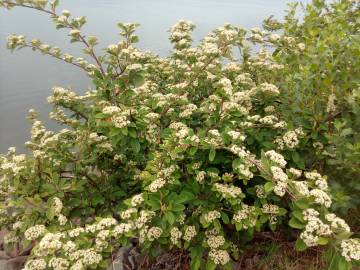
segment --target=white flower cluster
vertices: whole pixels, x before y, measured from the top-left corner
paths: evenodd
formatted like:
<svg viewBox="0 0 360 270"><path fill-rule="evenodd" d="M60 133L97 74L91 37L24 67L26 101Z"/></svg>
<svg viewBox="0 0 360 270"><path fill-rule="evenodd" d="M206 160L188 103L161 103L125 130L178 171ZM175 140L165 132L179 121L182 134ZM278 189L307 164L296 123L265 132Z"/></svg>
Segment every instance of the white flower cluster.
<svg viewBox="0 0 360 270"><path fill-rule="evenodd" d="M190 242L197 234L197 232L195 226L187 226L184 233L183 238L186 242Z"/></svg>
<svg viewBox="0 0 360 270"><path fill-rule="evenodd" d="M224 93L228 96L232 96L232 94L233 90L231 81L227 78L222 78L218 83L221 88L223 89Z"/></svg>
<svg viewBox="0 0 360 270"><path fill-rule="evenodd" d="M197 173L196 177L196 181L200 183L200 184L203 183L206 175L206 172L205 171L201 171Z"/></svg>
<svg viewBox="0 0 360 270"><path fill-rule="evenodd" d="M129 219L133 216L134 216L135 213L137 213L137 209L135 208L130 208L128 209L127 209L120 214L121 218L127 220L125 219Z"/></svg>
<svg viewBox="0 0 360 270"><path fill-rule="evenodd" d="M217 265L225 265L230 262L230 257L227 251L225 250L223 250L211 249L208 255L211 260Z"/></svg>
<svg viewBox="0 0 360 270"><path fill-rule="evenodd" d="M308 197L310 194L308 183L304 181L294 181L291 183L293 183L295 188L298 193L302 196Z"/></svg>
<svg viewBox="0 0 360 270"><path fill-rule="evenodd" d="M272 150L265 152L265 156L277 164L282 168L284 168L285 167L287 163L286 161L282 155L278 153L273 150Z"/></svg>
<svg viewBox="0 0 360 270"><path fill-rule="evenodd" d="M179 117L184 118L186 118L190 116L198 109L196 105L194 104L187 104L182 107L182 111L180 112Z"/></svg>
<svg viewBox="0 0 360 270"><path fill-rule="evenodd" d="M341 254L345 259L347 261L359 261L360 259L360 239L346 239L348 240L343 240L340 245L341 247Z"/></svg>
<svg viewBox="0 0 360 270"><path fill-rule="evenodd" d="M350 228L346 222L342 219L336 216L335 214L331 213L326 215L325 214L325 219L330 222L331 222L330 226L333 232L337 233L342 232L350 232Z"/></svg>
<svg viewBox="0 0 360 270"><path fill-rule="evenodd" d="M302 174L302 171L294 168L290 168L289 171L295 179L300 178Z"/></svg>
<svg viewBox="0 0 360 270"><path fill-rule="evenodd" d="M240 132L232 130L230 131L227 132L227 133L232 139L233 140L237 140L244 141L246 138L246 136Z"/></svg>
<svg viewBox="0 0 360 270"><path fill-rule="evenodd" d="M311 209L304 210L303 213L304 218L307 222L306 226L304 230L300 235L300 237L308 247L314 246L318 245L317 241L318 241L320 236L327 236L331 235L332 232L329 225L325 224L318 218L319 214L320 213L315 210L310 208Z"/></svg>
<svg viewBox="0 0 360 270"><path fill-rule="evenodd" d="M172 244L177 245L182 236L182 232L176 227L172 227L171 231L170 232L170 239L172 243Z"/></svg>
<svg viewBox="0 0 360 270"><path fill-rule="evenodd" d="M142 194L138 194L138 195L133 196L131 200L131 206L134 207L141 205L144 201L143 195Z"/></svg>
<svg viewBox="0 0 360 270"><path fill-rule="evenodd" d="M327 191L328 189L328 184L325 178L315 171L311 172L305 172L304 174L306 179L315 181L315 185L320 189L324 191Z"/></svg>
<svg viewBox="0 0 360 270"><path fill-rule="evenodd" d="M154 193L155 192L156 192L163 187L166 183L167 182L163 179L159 178L152 182L149 186L149 190Z"/></svg>
<svg viewBox="0 0 360 270"><path fill-rule="evenodd" d="M216 249L220 247L225 244L225 238L221 235L215 236L217 235L209 235L206 241L207 245L212 249Z"/></svg>
<svg viewBox="0 0 360 270"><path fill-rule="evenodd" d="M274 142L277 144L279 149L283 149L286 147L290 149L294 149L299 143L299 136L303 136L304 134L302 128L297 128L297 129L286 132L280 139L280 137L275 139Z"/></svg>
<svg viewBox="0 0 360 270"><path fill-rule="evenodd" d="M179 50L190 47L192 39L191 38L191 31L195 28L194 24L190 21L187 21L181 20L175 24L170 30L170 39L171 41L174 45L177 50Z"/></svg>
<svg viewBox="0 0 360 270"><path fill-rule="evenodd" d="M206 222L211 223L215 220L220 218L221 216L220 212L216 210L212 210L214 211L210 211L205 214L204 213L204 218Z"/></svg>
<svg viewBox="0 0 360 270"><path fill-rule="evenodd" d="M275 179L276 184L274 187L274 193L279 196L284 196L286 191L287 185L288 176L287 175L280 167L273 166L270 168L273 176L274 181Z"/></svg>
<svg viewBox="0 0 360 270"><path fill-rule="evenodd" d="M163 231L161 228L157 227L151 227L147 232L147 239L150 241L154 241L154 240L159 238L162 235Z"/></svg>
<svg viewBox="0 0 360 270"><path fill-rule="evenodd" d="M134 227L130 224L126 223L120 223L120 224L114 227L113 231L113 235L116 237L120 235L126 234L126 233L130 232L133 228Z"/></svg>
<svg viewBox="0 0 360 270"><path fill-rule="evenodd" d="M278 214L279 212L279 206L272 204L265 204L261 209L263 213L270 214Z"/></svg>
<svg viewBox="0 0 360 270"><path fill-rule="evenodd" d="M323 205L328 208L331 206L332 202L332 201L328 193L320 189L312 189L310 192L310 196L313 196L316 203L322 205Z"/></svg>
<svg viewBox="0 0 360 270"><path fill-rule="evenodd" d="M46 269L47 265L46 261L43 259L31 259L33 260L28 260L25 265L23 269L24 270L42 270Z"/></svg>
<svg viewBox="0 0 360 270"><path fill-rule="evenodd" d="M241 188L232 185L228 185L217 183L214 184L214 189L221 194L223 198L238 198L242 193L242 192Z"/></svg>
<svg viewBox="0 0 360 270"><path fill-rule="evenodd" d="M67 270L69 266L69 261L67 260L66 259L53 257L54 258L51 258L48 264L51 267L55 270Z"/></svg>
<svg viewBox="0 0 360 270"><path fill-rule="evenodd" d="M36 225L34 226L29 228L25 231L24 235L27 240L34 240L38 239L38 238L46 233L46 229L44 225Z"/></svg>
<svg viewBox="0 0 360 270"><path fill-rule="evenodd" d="M332 93L332 94L329 95L327 105L326 111L330 114L334 113L335 111L336 113L337 107L335 103L336 99L336 95Z"/></svg>
<svg viewBox="0 0 360 270"><path fill-rule="evenodd" d="M48 101L49 104L55 104L59 102L71 103L72 102L77 101L79 97L77 96L75 92L69 90L61 87L54 87L53 90L53 95L48 97L47 101Z"/></svg>
<svg viewBox="0 0 360 270"><path fill-rule="evenodd" d="M269 83L263 83L261 84L260 84L258 88L261 92L273 95L277 95L281 93L280 92L278 88L274 85Z"/></svg>
<svg viewBox="0 0 360 270"><path fill-rule="evenodd" d="M255 206L251 206L244 204L242 204L241 208L243 209L239 210L234 214L233 219L234 222L241 224L243 229L247 229L255 226L256 225L257 217L257 213L256 208Z"/></svg>

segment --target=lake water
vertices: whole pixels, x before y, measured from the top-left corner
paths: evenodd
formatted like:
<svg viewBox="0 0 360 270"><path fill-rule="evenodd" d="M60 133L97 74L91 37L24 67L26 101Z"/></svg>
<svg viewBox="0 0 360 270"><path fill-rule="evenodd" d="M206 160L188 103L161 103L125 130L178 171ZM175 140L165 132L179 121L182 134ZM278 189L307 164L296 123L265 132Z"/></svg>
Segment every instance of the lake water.
<svg viewBox="0 0 360 270"><path fill-rule="evenodd" d="M54 128L54 124L47 121L47 115L50 109L46 102L46 97L50 95L52 86L71 86L77 93L82 93L88 89L91 84L86 76L75 67L26 49L11 54L5 47L6 37L11 34L23 34L29 39L38 38L44 42L61 47L64 52L68 52L78 56L81 52L79 45L69 44L66 30L56 31L53 24L46 14L41 14L34 10L18 8L9 11L0 8L0 153L5 151L10 146L16 146L20 152L24 150L23 145L29 138L30 126L25 117L28 110L33 107L40 112L41 118L49 127ZM274 14L276 18L282 18L287 8L287 0L122 0L62 0L59 10L66 9L70 10L74 16L86 16L88 20L83 33L98 36L103 47L111 43L115 43L119 40L117 22L137 22L142 24L137 32L140 38L139 47L151 50L165 56L171 48L168 38L168 29L180 19L192 20L197 26L194 35L195 42L199 40L210 31L227 22L249 28L261 25L262 19Z"/></svg>

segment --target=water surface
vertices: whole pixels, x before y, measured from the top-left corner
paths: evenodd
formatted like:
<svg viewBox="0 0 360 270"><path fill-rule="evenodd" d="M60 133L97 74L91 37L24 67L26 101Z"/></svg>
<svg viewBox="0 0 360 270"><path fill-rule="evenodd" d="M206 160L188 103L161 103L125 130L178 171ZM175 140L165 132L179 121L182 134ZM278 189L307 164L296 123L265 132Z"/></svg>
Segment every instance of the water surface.
<svg viewBox="0 0 360 270"><path fill-rule="evenodd" d="M76 44L69 44L66 30L56 31L53 24L46 14L41 14L34 10L18 8L9 11L0 9L0 152L4 152L10 146L16 146L19 151L24 151L23 145L29 138L29 132L30 126L25 118L26 113L30 108L34 108L40 112L41 118L51 129L56 127L46 119L51 107L46 102L46 97L50 95L52 86L71 86L77 93L84 93L91 85L87 77L77 68L55 59L40 55L27 49L12 53L5 49L6 37L11 34L24 34L28 39L37 38L46 43L59 46L63 51L79 56L81 52L80 46ZM115 43L119 41L117 22L137 22L142 24L137 32L140 38L138 47L151 50L165 57L171 48L168 38L168 29L180 19L192 20L197 26L193 36L196 42L213 29L227 22L249 28L256 26L260 26L263 19L271 15L281 19L287 9L286 0L124 0L62 0L59 10L66 9L70 10L74 16L86 15L88 22L84 28L84 33L98 36L103 47L111 43Z"/></svg>

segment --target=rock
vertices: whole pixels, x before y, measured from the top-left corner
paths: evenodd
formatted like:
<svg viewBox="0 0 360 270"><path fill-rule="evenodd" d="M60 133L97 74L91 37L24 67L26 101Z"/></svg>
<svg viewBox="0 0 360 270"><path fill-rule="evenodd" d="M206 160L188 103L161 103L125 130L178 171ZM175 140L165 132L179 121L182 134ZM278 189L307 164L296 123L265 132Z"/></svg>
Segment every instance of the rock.
<svg viewBox="0 0 360 270"><path fill-rule="evenodd" d="M0 231L0 249L3 249L4 245L4 238L7 233L7 230L3 229L1 230Z"/></svg>
<svg viewBox="0 0 360 270"><path fill-rule="evenodd" d="M0 260L7 260L11 258L9 255L8 257L8 255L5 251L1 250L0 253Z"/></svg>
<svg viewBox="0 0 360 270"><path fill-rule="evenodd" d="M22 269L25 262L27 258L27 256L21 256L19 257L14 258L7 260L0 260L0 269L3 270L20 270Z"/></svg>
<svg viewBox="0 0 360 270"><path fill-rule="evenodd" d="M132 245L125 247L121 247L118 251L113 259L112 263L111 261L107 269L108 270L125 270L124 265L125 258L126 258L129 252L133 247Z"/></svg>

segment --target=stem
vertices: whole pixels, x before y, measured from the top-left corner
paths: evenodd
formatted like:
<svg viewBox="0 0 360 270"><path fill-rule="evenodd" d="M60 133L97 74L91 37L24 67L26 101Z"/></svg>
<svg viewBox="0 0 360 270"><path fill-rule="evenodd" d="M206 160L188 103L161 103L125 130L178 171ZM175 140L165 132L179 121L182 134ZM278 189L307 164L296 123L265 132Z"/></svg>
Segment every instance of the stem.
<svg viewBox="0 0 360 270"><path fill-rule="evenodd" d="M105 76L106 74L99 60L94 51L92 46L89 45L84 36L80 34L79 37L80 41L87 47L89 51L89 55L94 59L99 68L102 75ZM55 18L59 16L53 11L49 10L48 10L38 7L28 5L24 4L20 4L14 3L8 1L7 3L12 5L17 6L34 9L40 11L44 12L51 15L51 16ZM71 29L76 29L75 27L68 23L66 23L66 26Z"/></svg>
<svg viewBox="0 0 360 270"><path fill-rule="evenodd" d="M88 71L82 67L78 64L73 62L68 62L64 60L64 59L49 52L47 54L45 51L45 54L49 55L64 62L71 64L77 67L82 69L83 70ZM22 47L32 48L31 49L39 50L41 52L39 48L31 45L30 44L26 44Z"/></svg>

